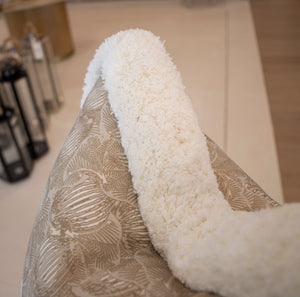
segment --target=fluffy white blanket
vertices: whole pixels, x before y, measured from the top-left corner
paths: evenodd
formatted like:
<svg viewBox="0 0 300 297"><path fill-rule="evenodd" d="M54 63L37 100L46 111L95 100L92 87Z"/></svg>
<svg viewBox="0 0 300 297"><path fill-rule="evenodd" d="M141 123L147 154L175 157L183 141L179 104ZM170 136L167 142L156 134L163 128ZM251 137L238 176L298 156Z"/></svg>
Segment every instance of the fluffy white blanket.
<svg viewBox="0 0 300 297"><path fill-rule="evenodd" d="M220 191L211 165L205 137L200 129L190 101L185 92L180 75L166 51L162 42L150 32L142 30L130 30L121 32L105 40L96 53L88 68L86 76L82 104L97 80L101 75L113 111L117 119L134 186L138 194L140 210L154 246L167 261L174 275L192 289L213 291L229 297L299 296L300 288L300 204L285 205L279 208L263 210L252 213L232 210Z"/></svg>

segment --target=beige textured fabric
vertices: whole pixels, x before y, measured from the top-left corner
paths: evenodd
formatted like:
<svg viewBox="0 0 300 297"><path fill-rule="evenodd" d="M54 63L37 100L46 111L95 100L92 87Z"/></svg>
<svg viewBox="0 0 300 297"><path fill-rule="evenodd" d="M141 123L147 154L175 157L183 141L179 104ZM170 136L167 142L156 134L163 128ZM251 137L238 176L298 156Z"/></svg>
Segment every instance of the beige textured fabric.
<svg viewBox="0 0 300 297"><path fill-rule="evenodd" d="M111 111L104 87L99 79L94 88L88 97L70 134L51 172L31 236L25 263L22 287L22 296L27 297L58 296L71 297L122 296L126 297L135 296L190 296L207 297L216 295L205 292L194 292L187 288L173 277L166 263L153 248L139 212L136 195L134 191L127 165L127 160L124 154L116 121ZM213 168L216 174L220 188L233 209L250 211L266 207L271 207L279 205L266 195L257 184L253 181L218 148L209 138L208 143Z"/></svg>

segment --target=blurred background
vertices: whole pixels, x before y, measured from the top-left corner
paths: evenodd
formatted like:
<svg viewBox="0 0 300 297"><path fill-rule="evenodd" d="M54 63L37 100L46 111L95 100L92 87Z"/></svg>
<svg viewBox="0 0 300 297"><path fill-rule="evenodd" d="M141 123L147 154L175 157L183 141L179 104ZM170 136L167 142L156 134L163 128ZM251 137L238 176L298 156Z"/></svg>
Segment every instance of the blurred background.
<svg viewBox="0 0 300 297"><path fill-rule="evenodd" d="M300 0L168 0L104 1L22 0L12 1L2 0L0 15L0 112L0 239L0 296L18 296L26 250L34 219L50 172L58 154L79 113L83 82L86 69L96 50L104 39L121 30L140 28L149 30L160 37L177 66L197 114L201 128L209 136L274 199L281 203L286 202L300 201L300 32Z"/></svg>

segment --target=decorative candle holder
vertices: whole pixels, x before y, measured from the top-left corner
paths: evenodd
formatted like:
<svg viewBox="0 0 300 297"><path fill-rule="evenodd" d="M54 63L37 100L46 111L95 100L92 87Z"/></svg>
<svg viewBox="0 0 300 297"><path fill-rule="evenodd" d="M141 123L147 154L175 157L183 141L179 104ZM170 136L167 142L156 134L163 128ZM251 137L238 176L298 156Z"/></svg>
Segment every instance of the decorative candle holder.
<svg viewBox="0 0 300 297"><path fill-rule="evenodd" d="M21 60L25 67L30 81L36 102L39 115L41 119L44 128L47 128L49 126L50 118L45 108L44 103L44 97L42 91L40 80L37 74L33 61L32 55L30 51L24 50L19 42L15 38L9 37L4 42L2 48L2 53L6 56L12 56L19 60Z"/></svg>
<svg viewBox="0 0 300 297"><path fill-rule="evenodd" d="M32 157L34 158L38 158L45 154L48 150L48 145L42 121L38 111L38 107L31 83L24 66L18 59L12 56L1 59L0 68L1 72L0 85L3 101L2 106L11 107L19 113L24 125L25 131L28 138L28 147Z"/></svg>
<svg viewBox="0 0 300 297"><path fill-rule="evenodd" d="M53 52L52 47L50 41L48 37L39 35L36 30L32 23L27 23L25 29L26 35L22 42L24 49L30 51L37 75L39 78L43 93L45 106L47 110L54 111L58 110L61 105L63 104L64 100L58 77L54 60Z"/></svg>

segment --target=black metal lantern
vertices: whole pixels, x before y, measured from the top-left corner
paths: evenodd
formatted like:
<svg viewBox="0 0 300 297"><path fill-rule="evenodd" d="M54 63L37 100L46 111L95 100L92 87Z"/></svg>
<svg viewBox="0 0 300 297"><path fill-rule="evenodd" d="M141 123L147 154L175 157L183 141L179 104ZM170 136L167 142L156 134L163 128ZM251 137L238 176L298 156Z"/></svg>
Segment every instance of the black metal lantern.
<svg viewBox="0 0 300 297"><path fill-rule="evenodd" d="M22 125L18 117L14 112L13 109L0 107L0 177L10 182L14 182L29 176L33 166L33 162L31 158L30 154L27 148L27 142L26 135L22 129Z"/></svg>
<svg viewBox="0 0 300 297"><path fill-rule="evenodd" d="M19 60L11 56L1 60L1 72L0 85L2 92L4 105L12 108L18 112L24 124L24 126L28 139L28 147L32 157L37 158L45 154L48 150L48 145L42 121L38 112L38 108L31 84L29 80L24 65Z"/></svg>
<svg viewBox="0 0 300 297"><path fill-rule="evenodd" d="M39 115L39 116L45 129L49 126L50 119L48 114L45 108L43 95L41 86L40 81L35 69L31 52L28 50L24 50L21 45L19 41L12 37L10 37L5 40L3 44L2 51L7 56L8 54L17 58L18 59L22 59L22 63L23 63L26 69L27 74L31 84L35 99Z"/></svg>
<svg viewBox="0 0 300 297"><path fill-rule="evenodd" d="M50 41L48 37L39 35L34 27L31 23L27 23L26 28L26 36L23 41L23 47L31 52L35 68L40 81L43 93L45 106L49 110L55 111L63 104L64 100L58 78L54 61L52 47Z"/></svg>

